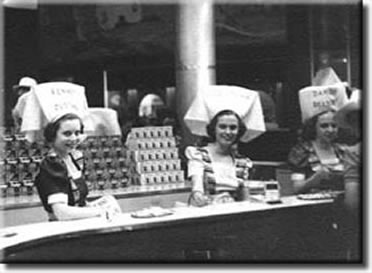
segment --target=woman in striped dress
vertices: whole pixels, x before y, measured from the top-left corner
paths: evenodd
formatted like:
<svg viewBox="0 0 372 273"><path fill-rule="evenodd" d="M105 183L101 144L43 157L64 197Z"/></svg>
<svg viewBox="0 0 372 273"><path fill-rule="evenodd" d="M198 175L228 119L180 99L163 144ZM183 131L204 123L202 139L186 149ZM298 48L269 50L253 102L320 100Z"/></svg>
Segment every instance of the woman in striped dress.
<svg viewBox="0 0 372 273"><path fill-rule="evenodd" d="M193 185L190 200L193 205L200 206L204 206L211 202L214 196L221 196L221 194L230 201L239 199L239 188L248 177L249 170L252 166L251 160L245 157L239 156L236 150L236 145L240 138L243 136L247 129L239 116L233 110L222 110L216 114L207 126L207 132L209 141L207 145L202 147L188 146L184 152L188 160L188 176Z"/></svg>

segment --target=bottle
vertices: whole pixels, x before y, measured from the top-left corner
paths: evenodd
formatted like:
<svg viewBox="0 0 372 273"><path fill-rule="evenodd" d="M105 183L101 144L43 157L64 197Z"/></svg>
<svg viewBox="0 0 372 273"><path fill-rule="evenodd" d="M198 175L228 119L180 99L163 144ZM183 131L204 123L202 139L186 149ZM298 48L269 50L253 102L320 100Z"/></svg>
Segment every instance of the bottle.
<svg viewBox="0 0 372 273"><path fill-rule="evenodd" d="M238 201L248 201L250 199L249 182L247 179L246 181L245 181L239 185L238 192Z"/></svg>

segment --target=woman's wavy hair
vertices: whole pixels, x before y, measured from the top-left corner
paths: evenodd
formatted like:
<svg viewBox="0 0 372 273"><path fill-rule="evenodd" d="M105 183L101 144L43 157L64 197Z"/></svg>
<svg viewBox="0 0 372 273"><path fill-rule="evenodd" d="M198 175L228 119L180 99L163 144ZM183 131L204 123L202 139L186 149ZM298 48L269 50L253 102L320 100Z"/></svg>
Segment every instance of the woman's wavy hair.
<svg viewBox="0 0 372 273"><path fill-rule="evenodd" d="M45 140L49 143L53 143L55 141L58 129L59 129L62 122L68 120L75 120L75 119L79 120L80 124L80 133L83 133L84 131L84 127L83 123L81 119L78 115L72 113L68 113L60 117L56 120L52 122L48 123L44 130L44 136Z"/></svg>
<svg viewBox="0 0 372 273"><path fill-rule="evenodd" d="M301 133L300 134L302 139L306 141L310 141L315 140L317 136L316 129L316 123L318 122L319 116L329 112L335 113L337 111L333 110L326 110L315 115L309 119L305 121L302 127Z"/></svg>
<svg viewBox="0 0 372 273"><path fill-rule="evenodd" d="M215 142L216 140L216 127L218 119L222 116L229 115L233 115L237 118L238 122L238 134L236 139L234 143L238 142L240 138L244 135L247 129L241 118L240 118L238 114L231 110L222 110L216 114L210 122L206 127L207 132L208 136L208 141L211 142Z"/></svg>

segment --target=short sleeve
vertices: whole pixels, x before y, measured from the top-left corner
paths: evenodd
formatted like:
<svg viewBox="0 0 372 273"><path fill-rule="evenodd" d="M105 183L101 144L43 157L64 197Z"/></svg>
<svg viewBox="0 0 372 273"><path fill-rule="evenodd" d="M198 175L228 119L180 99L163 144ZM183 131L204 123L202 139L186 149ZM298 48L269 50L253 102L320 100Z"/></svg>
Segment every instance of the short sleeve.
<svg viewBox="0 0 372 273"><path fill-rule="evenodd" d="M199 191L204 192L203 177L204 179L204 166L203 155L201 151L195 147L190 146L185 149L185 155L188 160L187 165L188 178L192 179L193 183L193 190L195 191Z"/></svg>
<svg viewBox="0 0 372 273"><path fill-rule="evenodd" d="M185 149L185 155L188 160L188 176L190 177L194 175L199 176L203 176L204 171L204 167L203 158L201 151L194 147L190 146Z"/></svg>
<svg viewBox="0 0 372 273"><path fill-rule="evenodd" d="M306 149L305 145L302 143L298 143L291 149L288 155L288 162L290 166L294 171L298 172L302 172L306 170L306 168L309 168L309 164L308 162L309 156L310 154L308 149Z"/></svg>
<svg viewBox="0 0 372 273"><path fill-rule="evenodd" d="M51 212L51 208L48 202L49 196L60 193L68 195L68 189L69 183L68 176L66 168L58 157L50 156L46 156L41 163L39 172L35 180L35 185L39 194L39 196L45 209L49 212Z"/></svg>
<svg viewBox="0 0 372 273"><path fill-rule="evenodd" d="M360 182L360 178L362 170L361 165L361 160L360 147L361 146L357 145L355 146L349 147L351 148L345 150L344 159L344 168L345 166L344 175L345 181L346 183L351 182Z"/></svg>

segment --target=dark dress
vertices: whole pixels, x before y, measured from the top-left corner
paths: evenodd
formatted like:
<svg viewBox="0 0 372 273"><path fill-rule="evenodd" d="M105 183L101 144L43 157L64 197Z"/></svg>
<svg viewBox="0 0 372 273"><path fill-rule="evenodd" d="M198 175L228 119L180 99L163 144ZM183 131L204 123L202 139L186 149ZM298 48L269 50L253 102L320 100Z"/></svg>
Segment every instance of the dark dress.
<svg viewBox="0 0 372 273"><path fill-rule="evenodd" d="M88 188L83 177L76 179L69 178L67 167L64 161L57 155L53 153L50 153L45 156L40 165L40 170L35 180L35 184L44 209L49 213L49 217L53 215L52 207L48 202L48 197L53 194L62 193L67 195L68 199L68 205L73 206L86 206L86 198L88 194ZM78 171L83 171L84 161L83 157L78 153L73 155L69 154L70 158Z"/></svg>
<svg viewBox="0 0 372 273"><path fill-rule="evenodd" d="M305 176L307 178L314 174L320 167L325 165L340 171L340 175L335 177L335 179L328 181L322 181L321 185L317 188L312 189L312 191L325 190L329 189L336 190L343 190L344 187L343 182L343 177L342 173L344 168L344 161L343 161L345 154L346 146L342 144L334 143L333 146L338 162L327 164L321 161L316 152L311 142L309 141L304 141L296 144L290 151L288 157L288 162L292 172L303 173Z"/></svg>

